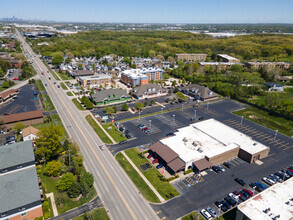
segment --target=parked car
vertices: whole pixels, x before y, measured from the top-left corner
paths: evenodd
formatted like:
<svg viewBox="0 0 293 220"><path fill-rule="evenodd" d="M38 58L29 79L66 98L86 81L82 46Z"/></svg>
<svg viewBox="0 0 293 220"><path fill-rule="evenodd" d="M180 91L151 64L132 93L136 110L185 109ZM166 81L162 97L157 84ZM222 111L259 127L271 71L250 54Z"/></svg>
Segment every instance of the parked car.
<svg viewBox="0 0 293 220"><path fill-rule="evenodd" d="M154 156L153 155L152 153L151 153L146 157L149 159Z"/></svg>
<svg viewBox="0 0 293 220"><path fill-rule="evenodd" d="M205 119L206 118L202 116L197 119L200 121Z"/></svg>
<svg viewBox="0 0 293 220"><path fill-rule="evenodd" d="M99 147L103 152L106 148L105 145L100 145Z"/></svg>
<svg viewBox="0 0 293 220"><path fill-rule="evenodd" d="M212 166L212 170L216 172L217 173L221 172L220 168L217 166Z"/></svg>
<svg viewBox="0 0 293 220"><path fill-rule="evenodd" d="M211 217L216 217L217 215L217 214L212 208L209 207L205 209L213 216Z"/></svg>
<svg viewBox="0 0 293 220"><path fill-rule="evenodd" d="M191 120L189 121L194 121L196 119L193 117L189 119Z"/></svg>
<svg viewBox="0 0 293 220"><path fill-rule="evenodd" d="M238 183L243 186L247 184L243 181L243 180L239 178L235 178L234 180Z"/></svg>
<svg viewBox="0 0 293 220"><path fill-rule="evenodd" d="M250 195L251 196L253 196L253 192L251 190L244 188L243 191L244 191Z"/></svg>
<svg viewBox="0 0 293 220"><path fill-rule="evenodd" d="M137 127L139 128L144 127L144 124L139 124Z"/></svg>
<svg viewBox="0 0 293 220"><path fill-rule="evenodd" d="M124 141L120 141L119 144L123 144L127 142L126 140L122 140Z"/></svg>
<svg viewBox="0 0 293 220"><path fill-rule="evenodd" d="M203 208L200 212L204 218L208 220L212 219L212 216L209 212L204 209Z"/></svg>
<svg viewBox="0 0 293 220"><path fill-rule="evenodd" d="M157 158L153 160L152 163L153 164L158 163L158 159Z"/></svg>
<svg viewBox="0 0 293 220"><path fill-rule="evenodd" d="M148 127L145 127L141 128L141 131L145 131L148 130Z"/></svg>
<svg viewBox="0 0 293 220"><path fill-rule="evenodd" d="M147 134L151 134L153 132L149 129L148 129L144 132Z"/></svg>
<svg viewBox="0 0 293 220"><path fill-rule="evenodd" d="M232 193L230 193L227 195L236 201L239 201L239 196Z"/></svg>
<svg viewBox="0 0 293 220"><path fill-rule="evenodd" d="M13 80L18 80L18 78L13 78Z"/></svg>
<svg viewBox="0 0 293 220"><path fill-rule="evenodd" d="M279 177L281 180L282 181L286 180L286 177L284 173L280 172L276 172L274 175Z"/></svg>
<svg viewBox="0 0 293 220"><path fill-rule="evenodd" d="M60 85L57 85L57 88L60 88Z"/></svg>
<svg viewBox="0 0 293 220"><path fill-rule="evenodd" d="M53 83L56 84L56 82Z"/></svg>
<svg viewBox="0 0 293 220"><path fill-rule="evenodd" d="M226 171L224 167L222 165L218 165L219 169L223 172L225 172Z"/></svg>
<svg viewBox="0 0 293 220"><path fill-rule="evenodd" d="M281 178L273 174L271 174L267 177L270 179L271 179L276 182L281 182L282 181Z"/></svg>
<svg viewBox="0 0 293 220"><path fill-rule="evenodd" d="M241 194L247 198L247 199L251 197L250 194L243 190L239 192L241 193L239 194Z"/></svg>
<svg viewBox="0 0 293 220"><path fill-rule="evenodd" d="M131 135L127 134L124 136L128 139L132 138L131 137Z"/></svg>
<svg viewBox="0 0 293 220"><path fill-rule="evenodd" d="M233 167L232 166L230 163L226 162L224 162L223 165L229 169Z"/></svg>
<svg viewBox="0 0 293 220"><path fill-rule="evenodd" d="M163 167L163 164L160 164L155 167L158 169Z"/></svg>
<svg viewBox="0 0 293 220"><path fill-rule="evenodd" d="M293 172L289 169L288 170L287 168L286 173L292 177L293 176Z"/></svg>
<svg viewBox="0 0 293 220"><path fill-rule="evenodd" d="M219 201L215 201L214 203L217 208L220 208L222 205Z"/></svg>
<svg viewBox="0 0 293 220"><path fill-rule="evenodd" d="M171 136L175 133L172 132L170 132L166 134L166 137Z"/></svg>
<svg viewBox="0 0 293 220"><path fill-rule="evenodd" d="M51 80L51 77L47 78L50 80Z"/></svg>
<svg viewBox="0 0 293 220"><path fill-rule="evenodd" d="M236 201L230 197L228 196L223 199L227 202L232 206L235 206L237 203L237 201Z"/></svg>
<svg viewBox="0 0 293 220"><path fill-rule="evenodd" d="M224 200L223 200L220 202L228 208L226 209L230 209L231 207L231 205L227 202Z"/></svg>
<svg viewBox="0 0 293 220"><path fill-rule="evenodd" d="M261 180L267 184L270 185L270 186L275 184L276 183L272 180L265 177L264 176Z"/></svg>
<svg viewBox="0 0 293 220"><path fill-rule="evenodd" d="M44 85L47 86L47 84Z"/></svg>

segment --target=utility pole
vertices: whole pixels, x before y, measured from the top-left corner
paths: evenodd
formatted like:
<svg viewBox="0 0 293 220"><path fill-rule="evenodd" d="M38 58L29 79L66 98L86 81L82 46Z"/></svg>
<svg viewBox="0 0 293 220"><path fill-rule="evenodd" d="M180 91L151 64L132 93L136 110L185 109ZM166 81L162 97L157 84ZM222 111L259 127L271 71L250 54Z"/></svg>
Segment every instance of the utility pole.
<svg viewBox="0 0 293 220"><path fill-rule="evenodd" d="M278 133L278 130L275 131L274 141L275 141Z"/></svg>
<svg viewBox="0 0 293 220"><path fill-rule="evenodd" d="M161 117L163 114L163 108L161 108Z"/></svg>
<svg viewBox="0 0 293 220"><path fill-rule="evenodd" d="M196 119L196 110L194 110L194 119Z"/></svg>
<svg viewBox="0 0 293 220"><path fill-rule="evenodd" d="M151 120L149 120L149 126L150 128L148 129L151 129Z"/></svg>
<svg viewBox="0 0 293 220"><path fill-rule="evenodd" d="M175 125L175 115L173 115L173 125Z"/></svg>

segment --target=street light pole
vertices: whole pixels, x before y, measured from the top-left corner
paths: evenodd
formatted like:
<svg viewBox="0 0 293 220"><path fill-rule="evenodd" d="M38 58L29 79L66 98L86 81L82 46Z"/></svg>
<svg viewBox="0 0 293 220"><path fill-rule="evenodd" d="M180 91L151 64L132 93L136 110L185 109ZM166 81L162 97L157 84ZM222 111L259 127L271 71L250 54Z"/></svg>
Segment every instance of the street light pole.
<svg viewBox="0 0 293 220"><path fill-rule="evenodd" d="M182 112L183 110L183 102L182 104Z"/></svg>
<svg viewBox="0 0 293 220"><path fill-rule="evenodd" d="M274 141L275 141L278 133L278 130L275 131Z"/></svg>
<svg viewBox="0 0 293 220"><path fill-rule="evenodd" d="M196 120L196 110L194 110L194 117Z"/></svg>
<svg viewBox="0 0 293 220"><path fill-rule="evenodd" d="M161 117L163 114L163 108L161 108Z"/></svg>
<svg viewBox="0 0 293 220"><path fill-rule="evenodd" d="M151 120L149 120L149 126L150 128L148 129L151 129Z"/></svg>
<svg viewBox="0 0 293 220"><path fill-rule="evenodd" d="M173 115L173 125L175 125L175 115Z"/></svg>
<svg viewBox="0 0 293 220"><path fill-rule="evenodd" d="M139 122L140 120L140 116L141 112L139 112Z"/></svg>
<svg viewBox="0 0 293 220"><path fill-rule="evenodd" d="M209 101L207 104L207 110L209 110Z"/></svg>
<svg viewBox="0 0 293 220"><path fill-rule="evenodd" d="M241 122L240 124L242 127L243 121L244 116L241 116Z"/></svg>

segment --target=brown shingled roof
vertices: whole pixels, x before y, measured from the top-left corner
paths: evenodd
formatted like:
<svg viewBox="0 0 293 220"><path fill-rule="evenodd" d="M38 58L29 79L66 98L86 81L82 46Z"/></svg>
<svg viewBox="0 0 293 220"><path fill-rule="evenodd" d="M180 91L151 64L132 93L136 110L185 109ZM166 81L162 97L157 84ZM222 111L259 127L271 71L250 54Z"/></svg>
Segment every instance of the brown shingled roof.
<svg viewBox="0 0 293 220"><path fill-rule="evenodd" d="M186 166L185 165L185 164L179 157L173 160L169 163L166 165L171 169L176 173L176 172Z"/></svg>
<svg viewBox="0 0 293 220"><path fill-rule="evenodd" d="M22 137L25 137L31 134L38 135L36 134L40 131L39 130L31 126L28 127L22 130Z"/></svg>
<svg viewBox="0 0 293 220"><path fill-rule="evenodd" d="M168 146L164 145L160 142L159 141L154 144L150 146L150 149L157 154L167 163L168 163L178 157L179 155L170 148Z"/></svg>
<svg viewBox="0 0 293 220"><path fill-rule="evenodd" d="M196 161L193 162L193 165L200 171L201 171L208 168L212 166L213 164L207 160L205 159L207 158L203 158L201 159L200 159Z"/></svg>
<svg viewBox="0 0 293 220"><path fill-rule="evenodd" d="M8 115L5 115L1 118L3 118L4 123L11 123L21 121L33 119L40 118L44 117L43 116L42 110L34 110L36 111L32 111L20 113Z"/></svg>

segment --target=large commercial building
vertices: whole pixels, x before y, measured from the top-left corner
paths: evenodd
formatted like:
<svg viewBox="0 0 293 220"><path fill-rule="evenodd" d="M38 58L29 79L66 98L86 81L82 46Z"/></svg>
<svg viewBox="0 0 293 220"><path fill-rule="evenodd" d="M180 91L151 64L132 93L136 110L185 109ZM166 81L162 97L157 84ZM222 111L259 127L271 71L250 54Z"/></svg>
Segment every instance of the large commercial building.
<svg viewBox="0 0 293 220"><path fill-rule="evenodd" d="M87 87L91 87L89 88L96 87L100 87L98 86L103 85L111 83L112 78L111 75L103 74L97 74L99 75L87 76L82 76L78 78L79 82L81 85L82 86L86 88Z"/></svg>
<svg viewBox="0 0 293 220"><path fill-rule="evenodd" d="M91 98L92 102L96 105L106 105L118 103L125 102L131 99L131 97L127 92L126 90L116 89L107 89L109 90L105 90L99 91L93 94L91 94Z"/></svg>
<svg viewBox="0 0 293 220"><path fill-rule="evenodd" d="M44 117L42 110L34 110L36 111L31 111L19 113L7 115L5 115L2 117L6 127L9 128L13 127L15 124L20 123L24 124L25 125L31 125L36 124L43 123L43 115Z"/></svg>
<svg viewBox="0 0 293 220"><path fill-rule="evenodd" d="M185 94L187 94L195 98L195 99L204 101L209 100L216 99L218 98L218 94L210 90L208 87L196 84L191 84L179 89L180 90Z"/></svg>
<svg viewBox="0 0 293 220"><path fill-rule="evenodd" d="M198 61L196 62L201 61L205 61L207 56L207 54L175 54L175 59L182 61L187 61L191 62L196 61L194 62Z"/></svg>
<svg viewBox="0 0 293 220"><path fill-rule="evenodd" d="M235 63L240 63L240 60L231 56L224 54L218 54L217 57L219 61L221 60L222 62Z"/></svg>
<svg viewBox="0 0 293 220"><path fill-rule="evenodd" d="M121 82L133 87L140 85L145 85L149 83L149 81L153 80L154 81L161 80L163 76L163 70L159 68L142 68L140 69L136 69L126 70L122 72L121 73Z"/></svg>
<svg viewBox="0 0 293 220"><path fill-rule="evenodd" d="M239 205L236 216L236 220L272 220L270 219L286 220L293 219L293 178L291 178L282 183L278 183L265 190L244 202Z"/></svg>
<svg viewBox="0 0 293 220"><path fill-rule="evenodd" d="M213 165L219 164L231 159L238 157L250 163L268 156L269 148L254 140L250 137L218 121L214 119L211 119L199 122L179 129L172 137L165 138L149 148L156 153L174 173L178 172L180 170L186 170L192 168L196 169L200 171ZM172 164L170 167L170 162L175 161L176 158L176 165L175 169L172 169ZM169 150L162 150L162 145ZM163 160L168 157L168 161ZM180 158L181 163L178 162Z"/></svg>
<svg viewBox="0 0 293 220"><path fill-rule="evenodd" d="M144 85L139 86L133 89L132 92L133 96L137 98L138 99L148 98L160 96L165 95L167 95L167 90L163 88L159 85L151 83L150 84Z"/></svg>
<svg viewBox="0 0 293 220"><path fill-rule="evenodd" d="M26 141L8 145L0 146L0 220L21 220L25 219L32 220L43 215L42 208L42 190L38 180L36 169L32 143L32 141Z"/></svg>
<svg viewBox="0 0 293 220"><path fill-rule="evenodd" d="M281 69L287 69L291 66L293 65L291 63L283 62L248 62L247 61L246 66L250 68L255 68L257 69L263 67L267 67L268 69L272 69L277 67Z"/></svg>

